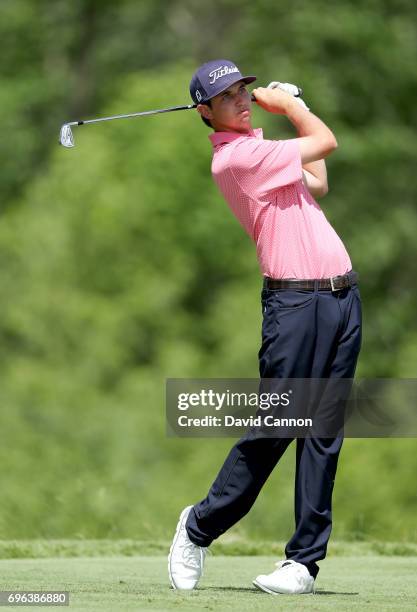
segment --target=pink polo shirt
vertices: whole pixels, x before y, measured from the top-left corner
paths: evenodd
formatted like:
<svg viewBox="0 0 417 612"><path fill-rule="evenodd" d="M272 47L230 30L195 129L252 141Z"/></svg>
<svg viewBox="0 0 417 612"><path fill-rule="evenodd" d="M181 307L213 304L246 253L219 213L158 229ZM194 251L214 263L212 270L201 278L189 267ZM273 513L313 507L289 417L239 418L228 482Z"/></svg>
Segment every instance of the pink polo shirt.
<svg viewBox="0 0 417 612"><path fill-rule="evenodd" d="M341 240L302 181L302 164L297 138L286 140L264 140L262 129L256 129L247 134L232 132L214 132L209 137L213 145L212 175L232 211L248 234L256 244L257 254L262 274L272 278L325 278L345 273L352 269L350 258Z"/></svg>

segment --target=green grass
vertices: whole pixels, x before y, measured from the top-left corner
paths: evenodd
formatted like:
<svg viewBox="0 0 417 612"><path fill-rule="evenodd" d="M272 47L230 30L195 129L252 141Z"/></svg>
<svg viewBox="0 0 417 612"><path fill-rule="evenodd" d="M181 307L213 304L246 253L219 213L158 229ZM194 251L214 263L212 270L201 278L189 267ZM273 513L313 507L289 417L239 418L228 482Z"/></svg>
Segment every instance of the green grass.
<svg viewBox="0 0 417 612"><path fill-rule="evenodd" d="M377 555L359 556L333 556L321 562L321 570L316 583L316 594L296 596L270 596L254 589L251 581L257 574L272 571L277 557L255 556L247 557L213 555L208 558L204 576L197 591L186 593L171 590L168 583L166 556L130 556L23 559L0 560L0 590L70 590L70 610L120 611L129 610L187 610L191 611L204 610L272 611L281 610L352 610L410 610L416 608L417 594L417 557Z"/></svg>
<svg viewBox="0 0 417 612"><path fill-rule="evenodd" d="M171 542L162 540L104 539L93 540L83 539L40 539L36 540L0 540L0 559L67 557L97 557L120 556L152 556L165 555L169 549ZM376 555L399 556L417 556L417 544L408 542L356 541L349 541L331 540L328 547L327 557L340 556L361 556ZM285 542L276 542L257 540L251 540L234 535L226 534L213 544L210 550L216 555L237 556L281 556L285 548Z"/></svg>

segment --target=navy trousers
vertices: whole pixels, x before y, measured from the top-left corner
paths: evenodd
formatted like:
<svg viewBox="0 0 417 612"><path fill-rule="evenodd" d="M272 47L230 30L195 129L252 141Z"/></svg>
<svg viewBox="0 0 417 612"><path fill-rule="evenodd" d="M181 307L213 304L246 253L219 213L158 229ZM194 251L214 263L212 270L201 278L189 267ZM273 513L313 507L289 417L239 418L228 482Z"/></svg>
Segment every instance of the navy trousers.
<svg viewBox="0 0 417 612"><path fill-rule="evenodd" d="M263 316L261 348L259 352L259 369L261 378L353 378L361 343L361 301L357 285L338 291L270 290L263 288L261 296ZM186 526L189 537L197 545L206 547L248 513L266 480L293 439L260 437L253 436L249 430L231 450L205 499L195 505L189 515ZM332 525L332 513L331 504L338 459L343 440L342 435L335 438L296 438L295 506L295 530L285 549L286 558L305 564L314 579L320 570L316 562L325 558Z"/></svg>

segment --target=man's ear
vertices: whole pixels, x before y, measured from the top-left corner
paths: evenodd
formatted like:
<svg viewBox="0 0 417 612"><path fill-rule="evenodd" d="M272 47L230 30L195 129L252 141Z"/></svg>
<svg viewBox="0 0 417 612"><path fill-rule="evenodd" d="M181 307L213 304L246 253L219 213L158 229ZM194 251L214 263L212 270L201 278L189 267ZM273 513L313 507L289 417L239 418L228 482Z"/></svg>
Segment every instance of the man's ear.
<svg viewBox="0 0 417 612"><path fill-rule="evenodd" d="M201 116L210 121L213 117L213 114L211 109L208 105L204 104L198 104L197 107L196 107Z"/></svg>

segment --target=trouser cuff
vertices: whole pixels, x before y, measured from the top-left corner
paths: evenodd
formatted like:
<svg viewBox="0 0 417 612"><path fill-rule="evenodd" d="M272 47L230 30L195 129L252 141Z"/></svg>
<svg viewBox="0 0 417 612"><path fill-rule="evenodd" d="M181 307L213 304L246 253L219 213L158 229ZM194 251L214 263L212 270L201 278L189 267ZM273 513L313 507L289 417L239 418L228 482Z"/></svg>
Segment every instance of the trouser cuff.
<svg viewBox="0 0 417 612"><path fill-rule="evenodd" d="M201 531L198 525L198 521L193 507L188 516L185 527L188 535L191 541L195 544L201 547L206 547L210 546L214 538L211 537Z"/></svg>

